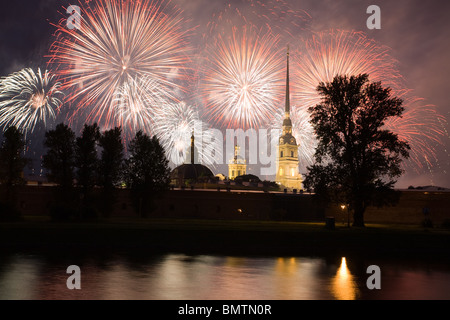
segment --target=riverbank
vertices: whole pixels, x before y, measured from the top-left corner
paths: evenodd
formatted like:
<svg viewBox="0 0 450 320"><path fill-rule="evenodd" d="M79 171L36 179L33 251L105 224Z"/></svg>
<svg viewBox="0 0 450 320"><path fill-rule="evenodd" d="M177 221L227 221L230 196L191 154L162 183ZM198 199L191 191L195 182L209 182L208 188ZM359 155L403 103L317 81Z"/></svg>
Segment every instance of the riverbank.
<svg viewBox="0 0 450 320"><path fill-rule="evenodd" d="M215 220L181 219L110 219L98 222L68 223L56 223L35 218L22 221L0 224L0 247L2 251L15 251L19 250L32 251L46 250L66 252L71 251L90 251L113 252L141 251L147 254L167 252L179 252L191 254L205 254L299 256L334 255L341 256L360 255L369 255L400 257L420 257L434 259L450 259L450 230L427 228L413 226L379 225L369 225L365 228L348 228L343 225L337 224L334 230L327 229L323 223Z"/></svg>

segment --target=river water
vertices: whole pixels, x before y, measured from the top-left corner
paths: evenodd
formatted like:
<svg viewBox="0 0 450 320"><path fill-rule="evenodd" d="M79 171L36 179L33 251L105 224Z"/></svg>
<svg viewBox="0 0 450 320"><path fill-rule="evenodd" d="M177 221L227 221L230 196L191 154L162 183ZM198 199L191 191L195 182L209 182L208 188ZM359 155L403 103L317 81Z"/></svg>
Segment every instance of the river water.
<svg viewBox="0 0 450 320"><path fill-rule="evenodd" d="M14 253L0 255L0 299L108 299L195 300L219 299L224 300L251 300L255 299L272 300L387 299L450 299L450 268L442 263L374 260L370 261L345 257L326 258L320 257L252 257L172 254L151 255L147 257L128 255L101 256L90 254L67 258L59 255ZM80 279L81 289L68 290L66 282L70 275L66 273L68 265L76 265L80 267ZM377 265L380 269L379 282L382 288L370 290L367 286L367 280L373 273L367 273L368 265Z"/></svg>

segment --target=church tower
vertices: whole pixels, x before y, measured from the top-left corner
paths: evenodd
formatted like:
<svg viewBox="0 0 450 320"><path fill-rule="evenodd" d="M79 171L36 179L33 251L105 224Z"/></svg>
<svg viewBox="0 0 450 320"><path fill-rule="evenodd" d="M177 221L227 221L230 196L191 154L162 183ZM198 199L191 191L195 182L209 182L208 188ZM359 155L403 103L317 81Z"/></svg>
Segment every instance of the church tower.
<svg viewBox="0 0 450 320"><path fill-rule="evenodd" d="M244 175L246 174L246 161L240 156L239 155L240 147L237 145L235 145L235 149L234 158L230 160L228 167L229 172L228 176L230 180L234 180L237 176Z"/></svg>
<svg viewBox="0 0 450 320"><path fill-rule="evenodd" d="M195 148L195 144L194 131L192 131L192 134L190 139L191 143L189 148L186 150L185 163L186 164L198 164L198 152L196 146Z"/></svg>
<svg viewBox="0 0 450 320"><path fill-rule="evenodd" d="M299 164L298 155L298 146L295 138L292 134L292 122L290 118L290 103L289 80L289 46L287 52L287 63L286 86L285 109L285 114L282 126L282 134L279 139L276 162L277 165L276 180L282 187L300 190L302 187L302 178L298 171Z"/></svg>

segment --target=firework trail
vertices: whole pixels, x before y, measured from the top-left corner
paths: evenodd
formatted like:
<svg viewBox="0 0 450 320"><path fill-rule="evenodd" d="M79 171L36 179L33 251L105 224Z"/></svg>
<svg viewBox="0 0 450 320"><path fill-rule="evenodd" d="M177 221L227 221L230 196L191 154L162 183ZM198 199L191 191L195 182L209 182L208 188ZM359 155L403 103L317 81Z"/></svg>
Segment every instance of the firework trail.
<svg viewBox="0 0 450 320"><path fill-rule="evenodd" d="M304 42L304 47L298 48L294 55L293 77L292 82L293 99L297 105L307 106L311 107L319 103L320 99L316 90L320 82L331 82L336 75L358 75L364 73L369 74L370 81L375 82L381 81L383 85L393 88L403 87L403 79L397 68L397 61L393 59L389 54L389 49L378 45L375 41L369 39L362 33L346 31L330 31L316 34Z"/></svg>
<svg viewBox="0 0 450 320"><path fill-rule="evenodd" d="M160 140L166 152L167 158L175 165L179 165L188 161L187 154L190 152L191 138L192 133L194 132L196 150L198 154L198 163L210 165L215 165L214 159L222 157L222 154L214 154L222 150L222 146L218 146L224 141L216 139L212 131L207 128L205 123L201 121L197 110L184 102L167 104L156 112L154 130L155 134Z"/></svg>
<svg viewBox="0 0 450 320"><path fill-rule="evenodd" d="M398 134L399 139L407 142L411 145L410 155L410 159L413 169L417 172L424 168L430 168L439 162L435 148L443 145L443 139L446 135L445 127L447 123L445 117L439 113L434 105L426 104L422 98L415 97L407 90L396 95L403 100L405 109L401 117L389 118L386 122L385 127Z"/></svg>
<svg viewBox="0 0 450 320"><path fill-rule="evenodd" d="M317 146L317 141L315 138L314 130L312 125L310 121L310 114L306 106L301 106L294 108L291 117L293 125L293 134L296 140L299 145L298 152L300 159L302 159L301 166L305 166L313 164L314 160L314 156L315 150Z"/></svg>
<svg viewBox="0 0 450 320"><path fill-rule="evenodd" d="M235 128L256 128L264 126L275 115L281 104L283 93L284 55L278 48L278 37L269 34L261 35L252 29L244 28L240 30L233 28L231 37L226 37L219 35L210 61L209 68L205 70L205 78L200 85L206 105L206 115L209 121L222 127Z"/></svg>
<svg viewBox="0 0 450 320"><path fill-rule="evenodd" d="M307 108L314 106L321 101L316 89L320 82L331 82L335 75L345 75L349 76L367 73L371 82L381 82L383 87L391 87L393 96L403 98L405 110L402 118L390 119L385 126L398 134L400 138L408 142L411 147L410 158L403 163L416 171L423 168L425 163L431 165L430 160L436 160L436 146L442 143L445 131L443 125L445 120L439 115L434 106L424 104L423 100L413 96L412 91L407 89L397 67L397 61L390 56L389 49L379 45L374 41L369 39L362 33L347 31L333 31L318 33L305 43L303 48L296 51L293 69L293 95L291 99L295 105ZM294 120L298 109L294 107L292 112ZM297 130L301 124L294 121L294 126ZM302 155L308 151L302 151Z"/></svg>
<svg viewBox="0 0 450 320"><path fill-rule="evenodd" d="M238 3L229 3L220 11L215 13L207 26L207 33L203 34L206 37L220 33L228 33L230 29L229 26L234 26L239 29L244 28L253 28L278 35L283 41L282 46L284 47L289 43L292 45L296 40L300 31L310 30L311 17L306 11L294 9L292 5L282 0L271 0L263 1L245 0Z"/></svg>
<svg viewBox="0 0 450 320"><path fill-rule="evenodd" d="M146 0L138 1L124 0L99 0L95 2L86 3L80 2L82 10L81 30L69 30L62 19L57 27L57 39L51 47L51 63L58 66L58 72L63 82L63 89L69 90L68 100L77 108L70 118L72 122L76 116L84 115L87 119L109 127L119 125L123 120L124 108L128 107L133 108L138 103L130 93L143 92L147 87L137 88L144 79L151 79L158 82L161 87L158 94L166 92L169 100L173 97L168 93L183 89L177 81L183 79L185 64L188 60L187 55L186 37L189 31L185 29L179 12L161 2ZM136 108L129 112L134 113L136 127L143 123L138 119L144 119L148 116L146 108ZM135 113L139 110L143 110L142 116ZM153 93L148 91L147 96Z"/></svg>
<svg viewBox="0 0 450 320"><path fill-rule="evenodd" d="M61 104L61 98L64 96L60 90L60 84L49 71L41 72L40 68L35 72L30 68L26 68L1 79L0 84L0 125L5 129L9 126L15 126L24 132L25 137L29 131L32 133L38 123L42 123L46 125L47 121L55 119L56 113Z"/></svg>

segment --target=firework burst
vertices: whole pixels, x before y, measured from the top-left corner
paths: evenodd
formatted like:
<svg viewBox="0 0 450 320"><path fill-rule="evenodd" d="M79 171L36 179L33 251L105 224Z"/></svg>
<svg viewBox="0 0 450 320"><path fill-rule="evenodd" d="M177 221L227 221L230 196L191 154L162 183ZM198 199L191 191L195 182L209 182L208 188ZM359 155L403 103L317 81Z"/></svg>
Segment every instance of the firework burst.
<svg viewBox="0 0 450 320"><path fill-rule="evenodd" d="M445 117L439 113L434 105L426 104L422 98L414 97L407 89L405 91L397 94L398 97L404 100L405 110L401 117L389 118L385 124L386 128L398 134L398 138L410 144L411 148L410 153L412 168L417 172L424 168L429 168L438 163L438 158L435 151L437 146L443 146L443 139L446 135L445 127L446 123Z"/></svg>
<svg viewBox="0 0 450 320"><path fill-rule="evenodd" d="M270 121L276 113L282 100L283 90L284 55L277 48L278 38L270 34L266 34L262 36L250 29L245 28L239 31L233 27L232 36L228 37L219 36L215 45L216 49L210 62L210 69L205 70L205 79L201 84L201 88L206 104L208 120L223 127L252 128L262 127Z"/></svg>
<svg viewBox="0 0 450 320"><path fill-rule="evenodd" d="M186 36L189 31L183 28L183 21L179 12L160 2L121 0L99 0L91 3L79 3L83 11L80 30L68 30L63 20L57 27L57 39L51 47L51 62L59 67L58 71L63 81L63 88L69 91L68 101L76 105L76 110L71 116L70 120L81 114L86 115L88 121L95 121L106 126L120 125L126 107L134 108L130 113L134 113L135 126L143 124L141 120L147 118L147 109L135 108L142 101L136 101L136 97L129 93L143 93L146 87L135 87L142 83L142 79L152 79L160 85L159 93L166 92L168 99L173 98L167 93L182 89L177 81L183 79L183 72L187 58ZM142 115L137 114L137 110L144 110ZM153 93L147 91L146 96ZM164 12L170 10L170 15ZM120 115L117 120L114 115ZM116 111L117 106L122 110Z"/></svg>
<svg viewBox="0 0 450 320"><path fill-rule="evenodd" d="M287 42L282 44L285 46L288 42L293 44L298 37L299 31L308 30L311 22L311 17L306 11L296 9L290 4L282 0L268 0L264 1L254 0L244 0L237 4L231 2L220 11L215 13L212 19L207 25L209 34L227 33L229 30L229 26L234 26L239 29L252 27L258 29L263 29L274 34L278 35ZM203 36L208 37L208 33Z"/></svg>
<svg viewBox="0 0 450 320"><path fill-rule="evenodd" d="M320 82L331 82L336 75L345 75L349 76L367 73L371 82L381 82L384 87L391 87L393 96L403 98L405 110L401 118L391 119L386 123L386 127L398 134L400 138L408 142L411 147L410 158L403 164L416 170L421 169L426 165L431 165L431 161L436 160L436 146L441 143L444 136L443 117L439 115L434 106L424 104L423 100L413 96L411 90L406 89L403 79L397 67L397 61L390 56L388 48L380 46L374 41L369 39L362 33L346 31L333 31L316 34L304 44L304 48L297 51L294 65L293 88L292 100L295 105L307 108L320 103L321 99L316 89ZM292 112L296 115L296 107ZM301 124L294 124L298 128ZM300 148L304 147L300 142Z"/></svg>
<svg viewBox="0 0 450 320"><path fill-rule="evenodd" d="M321 102L316 89L320 82L331 82L336 75L357 75L365 73L369 74L371 82L376 82L381 81L384 86L395 88L402 86L403 79L396 66L398 62L389 55L389 49L378 45L375 41L369 39L362 33L346 31L330 31L316 34L304 42L304 47L297 50L294 55L293 80L293 101L298 105L311 107Z"/></svg>
<svg viewBox="0 0 450 320"><path fill-rule="evenodd" d="M317 141L315 138L314 130L312 125L310 121L310 115L306 106L300 106L293 109L291 116L293 125L293 134L299 146L298 150L300 159L302 159L301 165L306 168L307 165L313 164L314 160L314 156L315 150L317 146Z"/></svg>
<svg viewBox="0 0 450 320"><path fill-rule="evenodd" d="M215 165L215 159L221 157L222 146L218 146L222 141L217 140L212 131L207 128L205 123L200 120L198 111L193 107L183 102L172 104L167 104L155 114L155 123L154 130L155 134L160 140L166 151L167 158L175 165L179 165L183 163L187 160L187 155L190 150L191 138L192 133L194 132L196 150L198 163L210 165Z"/></svg>
<svg viewBox="0 0 450 320"><path fill-rule="evenodd" d="M0 126L6 127L9 126L15 126L26 134L33 131L35 127L39 122L45 124L50 120L55 119L56 113L61 104L62 93L60 90L60 83L56 81L55 77L46 70L43 74L39 68L36 73L30 68L26 68L21 70L1 79L0 86Z"/></svg>
<svg viewBox="0 0 450 320"><path fill-rule="evenodd" d="M155 112L163 106L170 105L172 96L162 90L163 86L158 81L145 77L128 81L120 87L113 101L116 106L114 110L116 122L121 126L126 137L131 137L139 130L151 135L153 131Z"/></svg>

